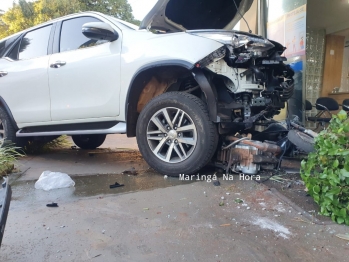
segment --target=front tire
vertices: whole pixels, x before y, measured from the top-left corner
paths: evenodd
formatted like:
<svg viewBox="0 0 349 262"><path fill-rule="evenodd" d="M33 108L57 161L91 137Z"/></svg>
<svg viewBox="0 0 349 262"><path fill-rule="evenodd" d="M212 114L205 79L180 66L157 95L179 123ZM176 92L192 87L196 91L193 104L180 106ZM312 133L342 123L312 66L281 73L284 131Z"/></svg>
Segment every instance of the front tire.
<svg viewBox="0 0 349 262"><path fill-rule="evenodd" d="M103 144L106 138L106 135L104 134L96 134L92 135L76 135L72 136L73 141L75 144L76 145L82 149L87 149L91 150L95 149Z"/></svg>
<svg viewBox="0 0 349 262"><path fill-rule="evenodd" d="M214 123L210 121L206 105L198 98L190 94L178 92L169 92L156 97L147 104L139 116L137 124L137 140L140 151L146 161L150 166L161 174L178 177L181 174L187 175L195 173L205 166L212 158L216 150L218 142L218 136L216 127Z"/></svg>

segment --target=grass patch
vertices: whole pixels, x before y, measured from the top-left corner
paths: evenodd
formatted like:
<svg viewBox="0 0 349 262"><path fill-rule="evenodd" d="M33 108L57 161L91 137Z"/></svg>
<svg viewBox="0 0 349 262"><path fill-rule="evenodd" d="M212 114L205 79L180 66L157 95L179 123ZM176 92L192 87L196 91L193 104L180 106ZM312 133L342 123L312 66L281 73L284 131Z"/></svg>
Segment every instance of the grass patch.
<svg viewBox="0 0 349 262"><path fill-rule="evenodd" d="M6 143L2 138L0 141L0 176L4 176L10 173L11 173L14 168L14 164L17 160L19 157L23 157L24 155L25 154L21 153L19 148L14 146L13 144L6 144Z"/></svg>

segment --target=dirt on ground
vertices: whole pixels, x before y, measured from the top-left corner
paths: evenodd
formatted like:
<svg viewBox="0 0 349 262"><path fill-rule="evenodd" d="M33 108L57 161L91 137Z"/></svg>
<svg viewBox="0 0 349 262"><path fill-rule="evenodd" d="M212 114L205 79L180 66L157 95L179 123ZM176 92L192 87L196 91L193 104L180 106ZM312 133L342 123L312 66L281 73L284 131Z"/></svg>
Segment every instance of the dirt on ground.
<svg viewBox="0 0 349 262"><path fill-rule="evenodd" d="M262 184L266 185L269 188L274 188L280 193L289 199L294 203L310 214L312 216L322 222L328 222L332 221L330 217L322 216L324 215L319 214L320 209L319 206L308 193L303 181L302 180L299 173L294 173L290 174L286 173L281 173L281 175L276 175Z"/></svg>

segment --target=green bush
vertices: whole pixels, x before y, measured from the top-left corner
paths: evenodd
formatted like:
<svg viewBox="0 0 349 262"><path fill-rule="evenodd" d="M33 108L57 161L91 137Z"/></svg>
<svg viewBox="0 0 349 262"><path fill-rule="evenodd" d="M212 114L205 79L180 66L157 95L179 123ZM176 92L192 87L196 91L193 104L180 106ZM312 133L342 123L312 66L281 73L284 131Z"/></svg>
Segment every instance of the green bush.
<svg viewBox="0 0 349 262"><path fill-rule="evenodd" d="M338 115L334 115L327 129L321 132L315 140L316 142L315 146L316 152L309 154L307 160L302 160L301 171L301 176L304 181L309 193L320 206L320 213L326 216L330 216L332 220L340 224L349 225L349 120L346 112L342 110Z"/></svg>

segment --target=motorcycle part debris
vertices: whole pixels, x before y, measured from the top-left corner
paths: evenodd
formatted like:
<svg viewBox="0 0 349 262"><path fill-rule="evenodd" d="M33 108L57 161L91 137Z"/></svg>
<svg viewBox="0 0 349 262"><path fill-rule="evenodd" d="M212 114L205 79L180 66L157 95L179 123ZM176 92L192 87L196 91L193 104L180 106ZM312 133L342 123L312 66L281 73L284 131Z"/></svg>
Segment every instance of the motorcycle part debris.
<svg viewBox="0 0 349 262"><path fill-rule="evenodd" d="M288 134L288 138L291 143L292 143L300 149L305 152L308 153L314 152L315 150L314 146L315 144L314 138L313 138L308 135L303 133L303 132L296 130L290 130Z"/></svg>

